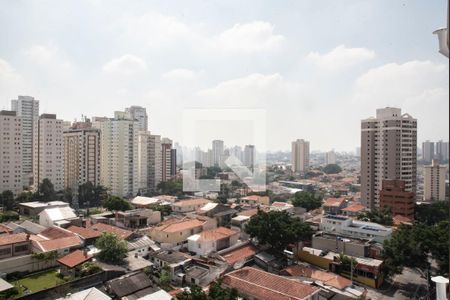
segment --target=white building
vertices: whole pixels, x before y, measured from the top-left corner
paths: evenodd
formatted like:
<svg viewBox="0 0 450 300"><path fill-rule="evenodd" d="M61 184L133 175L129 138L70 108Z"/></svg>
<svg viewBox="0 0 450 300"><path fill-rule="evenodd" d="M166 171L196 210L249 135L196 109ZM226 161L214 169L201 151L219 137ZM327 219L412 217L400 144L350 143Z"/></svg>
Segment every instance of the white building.
<svg viewBox="0 0 450 300"><path fill-rule="evenodd" d="M370 209L379 208L379 193L382 187L382 181L385 179L397 179L405 181L406 191L412 192L416 193L417 153L417 120L408 114L402 114L400 108L394 108L389 107L381 109L377 109L376 118L372 117L361 121L361 203Z"/></svg>
<svg viewBox="0 0 450 300"><path fill-rule="evenodd" d="M23 179L22 168L23 164L22 155L22 123L21 118L17 116L15 111L0 111L0 193L4 191L9 190L16 195L23 190Z"/></svg>
<svg viewBox="0 0 450 300"><path fill-rule="evenodd" d="M148 129L148 116L146 110L146 108L139 106L132 106L128 108L125 108L125 112L128 114L129 118L133 120L137 120L139 125L139 130L142 131L147 131Z"/></svg>
<svg viewBox="0 0 450 300"><path fill-rule="evenodd" d="M310 150L310 146L309 142L302 139L296 139L298 140L292 142L291 158L292 164L292 168L293 172L300 173L306 172L309 167Z"/></svg>
<svg viewBox="0 0 450 300"><path fill-rule="evenodd" d="M30 96L18 96L18 99L14 100L11 100L11 110L16 111L18 117L20 117L22 121L22 164L23 182L23 186L30 187L33 183L33 154L34 144L33 137L34 127L39 118L39 101Z"/></svg>
<svg viewBox="0 0 450 300"><path fill-rule="evenodd" d="M80 122L78 123L74 123L68 130L63 132L64 140L64 168L65 178L64 182L65 186L76 190L78 186L90 181L95 186L100 184L100 129L96 128L92 128L92 124L89 122Z"/></svg>
<svg viewBox="0 0 450 300"><path fill-rule="evenodd" d="M141 192L152 191L156 190L157 185L161 182L162 178L162 154L161 139L159 135L153 135L146 131L140 131L138 138L138 164L139 184L139 188Z"/></svg>
<svg viewBox="0 0 450 300"><path fill-rule="evenodd" d="M223 159L224 153L224 142L221 140L213 140L212 143L212 165L215 166L223 167L223 163L224 163Z"/></svg>
<svg viewBox="0 0 450 300"><path fill-rule="evenodd" d="M433 160L431 165L424 166L424 201L445 200L445 182L447 171L447 167L439 164L437 160Z"/></svg>
<svg viewBox="0 0 450 300"><path fill-rule="evenodd" d="M77 219L77 217L73 209L69 207L59 207L55 208L51 208L43 210L39 215L39 224L46 227L66 225L66 224L70 223L70 220Z"/></svg>
<svg viewBox="0 0 450 300"><path fill-rule="evenodd" d="M63 133L63 120L57 119L55 114L42 114L36 123L34 129L34 135L33 140L34 144L33 157L33 186L34 190L37 190L44 179L49 179L54 187L55 191L64 190L64 156Z"/></svg>
<svg viewBox="0 0 450 300"><path fill-rule="evenodd" d="M325 163L326 165L331 164L336 164L336 154L334 150L332 150L325 153Z"/></svg>
<svg viewBox="0 0 450 300"><path fill-rule="evenodd" d="M336 233L344 235L355 238L375 239L375 241L382 242L386 239L390 238L392 233L392 229L376 223L366 222L354 220L350 217L338 215L324 215L321 219L320 230L331 233Z"/></svg>
<svg viewBox="0 0 450 300"><path fill-rule="evenodd" d="M100 168L101 170L100 181L102 185L110 189L111 193L116 196L125 197L135 196L138 192L139 188L138 147L138 133L139 126L138 122L129 118L125 112L115 112L115 118L93 118L93 127L101 129L100 146Z"/></svg>
<svg viewBox="0 0 450 300"><path fill-rule="evenodd" d="M236 244L239 238L239 231L232 230L224 227L218 227L218 228L201 232L201 233L193 235L188 238L188 250L195 253L198 255L205 256L211 253L219 251L230 247Z"/></svg>

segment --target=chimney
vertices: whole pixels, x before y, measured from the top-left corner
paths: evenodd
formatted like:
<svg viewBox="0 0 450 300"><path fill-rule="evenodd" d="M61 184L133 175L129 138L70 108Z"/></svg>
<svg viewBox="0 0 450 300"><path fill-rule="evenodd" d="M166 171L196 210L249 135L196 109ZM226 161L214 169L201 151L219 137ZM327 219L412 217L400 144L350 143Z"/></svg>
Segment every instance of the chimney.
<svg viewBox="0 0 450 300"><path fill-rule="evenodd" d="M447 300L446 293L446 287L449 282L449 279L442 276L435 276L437 277L432 277L431 280L436 283L436 300Z"/></svg>

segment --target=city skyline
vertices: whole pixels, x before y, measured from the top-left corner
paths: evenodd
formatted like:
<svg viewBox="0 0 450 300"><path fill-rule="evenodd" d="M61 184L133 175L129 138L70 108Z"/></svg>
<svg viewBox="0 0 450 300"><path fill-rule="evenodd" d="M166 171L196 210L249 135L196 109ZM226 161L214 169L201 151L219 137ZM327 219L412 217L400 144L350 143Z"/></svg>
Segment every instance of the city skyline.
<svg viewBox="0 0 450 300"><path fill-rule="evenodd" d="M448 139L448 62L436 51L437 41L432 32L445 23L445 0L428 3L417 1L405 3L351 1L345 7L333 2L318 4L312 1L287 5L271 4L263 7L252 1L235 9L232 3L213 6L197 2L173 4L161 3L122 6L116 2L108 3L109 11L105 15L100 1L89 1L82 4L71 2L63 4L51 1L41 4L9 2L1 14L0 31L5 40L0 51L0 109L9 109L9 103L19 95L30 95L40 100L41 112L55 114L66 122L82 116L109 116L114 112L130 106L142 106L147 109L150 131L171 138L174 142L181 141L181 113L186 108L258 108L267 110L267 147L269 151L289 150L291 141L301 137L311 142L311 150L353 151L359 143L359 120L369 117L376 108L391 106L400 108L418 119L418 141ZM229 140L231 144L246 144L234 141L231 134L214 137ZM330 35L327 21L332 22L334 33Z"/></svg>

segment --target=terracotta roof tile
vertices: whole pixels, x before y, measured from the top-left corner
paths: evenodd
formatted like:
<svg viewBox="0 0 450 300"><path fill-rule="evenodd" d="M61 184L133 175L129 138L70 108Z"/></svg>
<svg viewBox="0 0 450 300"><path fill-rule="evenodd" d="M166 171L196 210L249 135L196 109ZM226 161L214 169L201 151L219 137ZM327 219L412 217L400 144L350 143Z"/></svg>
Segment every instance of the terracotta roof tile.
<svg viewBox="0 0 450 300"><path fill-rule="evenodd" d="M38 241L37 242L43 252L47 252L56 250L61 249L74 247L83 245L81 240L78 236L74 235L75 236L61 238L52 240L48 240Z"/></svg>
<svg viewBox="0 0 450 300"><path fill-rule="evenodd" d="M80 250L76 250L65 256L57 260L59 263L64 265L70 268L72 268L85 262L91 259L93 255L89 255L84 251Z"/></svg>
<svg viewBox="0 0 450 300"><path fill-rule="evenodd" d="M306 284L250 267L245 267L245 268L226 274L223 278L223 284L229 287L236 288L241 293L262 300L283 300L304 299L318 292L319 289Z"/></svg>
<svg viewBox="0 0 450 300"><path fill-rule="evenodd" d="M74 233L71 232L65 229L58 227L54 226L46 229L39 233L39 235L46 237L44 238L52 239L56 239L65 237L69 237L74 236Z"/></svg>
<svg viewBox="0 0 450 300"><path fill-rule="evenodd" d="M340 289L344 289L352 284L351 281L343 277L333 273L317 270L307 267L299 265L291 265L283 270L282 273L286 273L292 276L299 277L307 277L315 280L320 281L327 285Z"/></svg>
<svg viewBox="0 0 450 300"><path fill-rule="evenodd" d="M133 233L134 232L130 231L120 228L119 227L101 223L96 223L90 227L90 229L103 233L103 232L112 233L116 234L119 238L124 239L125 239L132 235Z"/></svg>
<svg viewBox="0 0 450 300"><path fill-rule="evenodd" d="M345 208L341 209L342 211L353 212L359 212L364 210L365 208L365 206L359 203L354 203Z"/></svg>
<svg viewBox="0 0 450 300"><path fill-rule="evenodd" d="M12 232L11 228L7 227L6 225L0 224L0 233L8 233L8 234Z"/></svg>
<svg viewBox="0 0 450 300"><path fill-rule="evenodd" d="M206 241L219 240L225 238L230 237L234 235L239 234L238 231L232 230L225 227L221 227L211 230L204 231L200 233L199 241Z"/></svg>
<svg viewBox="0 0 450 300"><path fill-rule="evenodd" d="M24 242L28 240L28 235L25 233L19 233L17 234L9 234L1 235L0 238L0 246Z"/></svg>
<svg viewBox="0 0 450 300"><path fill-rule="evenodd" d="M246 245L222 254L222 257L228 264L233 265L238 262L240 261L247 260L252 257L257 253L257 249L253 245L249 244Z"/></svg>
<svg viewBox="0 0 450 300"><path fill-rule="evenodd" d="M102 233L98 231L88 228L81 227L75 226L70 226L70 227L66 229L82 237L83 239L87 239L94 238L101 236Z"/></svg>
<svg viewBox="0 0 450 300"><path fill-rule="evenodd" d="M184 219L180 221L168 225L158 226L157 229L158 229L165 232L171 233L189 229L198 227L202 226L205 222L197 219Z"/></svg>
<svg viewBox="0 0 450 300"><path fill-rule="evenodd" d="M325 206L330 207L340 207L343 203L345 200L345 198L341 197L339 198L328 198L323 205L325 208Z"/></svg>
<svg viewBox="0 0 450 300"><path fill-rule="evenodd" d="M196 198L198 199L183 200L173 203L174 206L178 206L182 207L186 206L199 205L208 204L206 203L212 202L208 200L203 198Z"/></svg>

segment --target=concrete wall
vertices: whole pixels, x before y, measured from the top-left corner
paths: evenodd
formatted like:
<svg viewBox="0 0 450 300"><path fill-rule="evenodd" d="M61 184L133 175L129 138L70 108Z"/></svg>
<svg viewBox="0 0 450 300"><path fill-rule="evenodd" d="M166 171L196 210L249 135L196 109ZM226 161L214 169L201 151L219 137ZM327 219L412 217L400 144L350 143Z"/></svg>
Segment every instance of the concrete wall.
<svg viewBox="0 0 450 300"><path fill-rule="evenodd" d="M353 256L366 257L367 255L367 247L363 244L348 242L344 244L344 242L340 240L337 241L334 239L325 238L320 236L313 236L312 241L312 248L323 250L328 250L339 253L343 252L344 254Z"/></svg>
<svg viewBox="0 0 450 300"><path fill-rule="evenodd" d="M35 272L49 268L57 265L56 259L45 261L39 260L32 257L32 255L25 255L23 256L13 257L0 260L0 273L4 273L9 274L15 272Z"/></svg>

